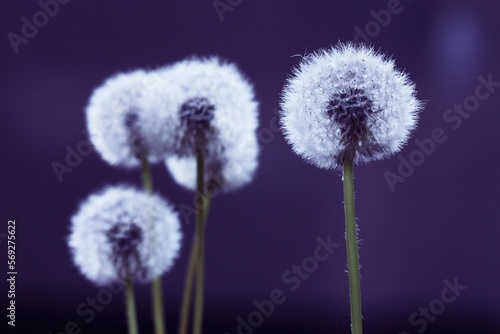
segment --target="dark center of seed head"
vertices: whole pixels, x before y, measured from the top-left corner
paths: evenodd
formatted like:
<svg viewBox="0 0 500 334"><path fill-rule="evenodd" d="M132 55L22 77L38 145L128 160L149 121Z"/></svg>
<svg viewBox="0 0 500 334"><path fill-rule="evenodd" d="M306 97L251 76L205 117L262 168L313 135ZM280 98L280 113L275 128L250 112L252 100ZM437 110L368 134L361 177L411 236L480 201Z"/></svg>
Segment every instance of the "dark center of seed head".
<svg viewBox="0 0 500 334"><path fill-rule="evenodd" d="M108 240L112 246L113 251L116 256L122 256L126 257L137 250L137 246L138 247L142 240L142 230L134 223L130 224L122 223L121 222L114 225L106 234Z"/></svg>
<svg viewBox="0 0 500 334"><path fill-rule="evenodd" d="M369 127L368 120L371 115L377 112L374 108L373 103L366 95L362 89L353 88L344 92L336 93L331 96L327 109L328 116L337 124L341 131L341 145L343 145L342 151L336 159L337 164L342 165L345 159L354 159L356 153L366 156L371 156L374 152L379 152L383 149L379 144L375 142Z"/></svg>
<svg viewBox="0 0 500 334"><path fill-rule="evenodd" d="M128 133L128 140L130 145L132 149L133 155L140 159L142 150L143 150L140 137L139 132L137 128L138 116L137 111L131 108L125 115L124 120L124 124L127 129Z"/></svg>
<svg viewBox="0 0 500 334"><path fill-rule="evenodd" d="M210 123L214 117L215 106L209 102L209 100L203 97L196 97L190 99L183 103L180 109L180 116L182 121L187 125L189 129L195 130L199 130L208 129Z"/></svg>
<svg viewBox="0 0 500 334"><path fill-rule="evenodd" d="M138 119L138 116L136 112L130 111L125 116L125 126L130 129L134 128L135 125Z"/></svg>

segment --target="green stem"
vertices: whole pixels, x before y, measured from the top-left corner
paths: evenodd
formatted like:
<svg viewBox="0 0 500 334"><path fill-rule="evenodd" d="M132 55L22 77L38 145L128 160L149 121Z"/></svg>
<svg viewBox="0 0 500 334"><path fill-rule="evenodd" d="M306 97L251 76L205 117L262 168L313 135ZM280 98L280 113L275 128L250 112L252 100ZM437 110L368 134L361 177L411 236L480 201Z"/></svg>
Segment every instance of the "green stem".
<svg viewBox="0 0 500 334"><path fill-rule="evenodd" d="M153 318L155 330L155 334L166 334L164 317L163 298L162 285L161 276L154 279L151 284L153 313ZM144 190L150 195L154 194L153 193L153 184L151 171L146 152L141 152L141 161L143 185Z"/></svg>
<svg viewBox="0 0 500 334"><path fill-rule="evenodd" d="M184 289L182 304L181 317L180 321L179 334L187 334L188 326L189 315L190 305L192 299L193 281L195 273L198 251L197 249L198 245L197 236L197 232L194 237L187 271Z"/></svg>
<svg viewBox="0 0 500 334"><path fill-rule="evenodd" d="M131 278L125 278L125 294L127 314L129 334L138 334L137 314L136 313L135 300L133 287Z"/></svg>
<svg viewBox="0 0 500 334"><path fill-rule="evenodd" d="M143 187L146 192L150 195L154 194L153 193L153 184L151 171L148 159L147 160L147 155L145 152L141 154L141 166L143 183Z"/></svg>
<svg viewBox="0 0 500 334"><path fill-rule="evenodd" d="M155 334L165 334L166 332L165 328L163 303L162 292L162 285L161 276L156 278L152 282L152 286L153 308L154 318Z"/></svg>
<svg viewBox="0 0 500 334"><path fill-rule="evenodd" d="M203 314L204 284L204 244L206 223L210 199L206 193L204 177L205 172L204 163L204 158L201 149L197 149L197 190L196 195L199 208L197 216L197 237L198 245L196 251L197 251L196 288L193 323L193 330L194 334L201 334L202 330Z"/></svg>
<svg viewBox="0 0 500 334"><path fill-rule="evenodd" d="M355 217L354 194L354 190L353 163L352 159L346 159L344 162L343 180L344 194L345 219L346 225L346 242L347 252L348 270L350 299L351 321L351 330L353 334L362 334L361 292L360 285L359 264L357 230Z"/></svg>

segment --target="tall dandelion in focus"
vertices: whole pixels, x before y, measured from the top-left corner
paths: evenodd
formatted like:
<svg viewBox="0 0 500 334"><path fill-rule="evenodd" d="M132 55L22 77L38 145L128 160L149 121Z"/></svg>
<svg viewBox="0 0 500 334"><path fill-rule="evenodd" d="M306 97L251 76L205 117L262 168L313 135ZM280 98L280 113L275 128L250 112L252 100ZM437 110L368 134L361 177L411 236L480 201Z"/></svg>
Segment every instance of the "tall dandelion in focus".
<svg viewBox="0 0 500 334"><path fill-rule="evenodd" d="M351 314L351 329L354 334L362 334L361 291L360 287L357 230L355 218L353 180L353 164L374 161L390 156L399 151L408 139L411 132L416 126L418 113L422 108L422 104L416 97L415 87L406 74L396 69L394 61L364 45L344 44L340 43L331 49L317 51L304 57L288 79L283 91L281 105L282 109L281 120L284 134L294 152L310 163L324 169L343 169L343 179L347 253Z"/></svg>

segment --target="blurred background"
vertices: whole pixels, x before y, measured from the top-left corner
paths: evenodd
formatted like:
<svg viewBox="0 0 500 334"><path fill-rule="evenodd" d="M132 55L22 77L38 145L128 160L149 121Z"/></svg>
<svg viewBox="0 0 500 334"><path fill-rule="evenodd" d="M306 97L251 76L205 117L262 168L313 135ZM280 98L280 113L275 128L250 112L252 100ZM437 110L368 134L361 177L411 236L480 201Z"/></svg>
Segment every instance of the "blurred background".
<svg viewBox="0 0 500 334"><path fill-rule="evenodd" d="M418 88L418 98L427 103L413 136L398 156L355 168L356 205L361 239L360 255L365 333L500 333L499 241L500 229L499 123L500 91L500 3L496 1L419 0L349 1L269 1L265 0L175 1L62 1L51 7L44 5L55 1L23 2L5 1L0 3L0 61L1 159L0 290L0 309L7 313L7 221L16 219L16 327L7 326L6 316L2 314L1 333L125 333L126 326L122 294L105 291L86 280L72 263L66 242L70 218L81 200L104 185L124 182L141 186L139 171L111 168L93 151L59 180L51 165L56 161L64 164L68 152L86 139L84 109L94 88L116 72L139 68L154 68L194 55L217 55L236 63L254 85L260 105L260 137L263 148L254 182L237 192L214 197L207 233L205 333L350 333L341 172L318 170L295 155L276 128L280 94L287 76L305 53L343 41L363 41L394 57L399 68L408 72ZM194 224L183 224L185 236L181 257L164 279L168 332L176 332L184 277ZM192 205L193 195L174 183L162 164L152 168L156 191L178 205ZM149 285L136 287L141 332L151 333ZM339 244L324 262L311 261L320 238ZM280 290L284 296L269 315L259 315L257 304L270 299L273 290ZM417 143L428 142L436 131L442 134L440 142L423 149ZM288 272L294 266L306 265L307 276ZM98 300L98 306L90 317L88 298Z"/></svg>

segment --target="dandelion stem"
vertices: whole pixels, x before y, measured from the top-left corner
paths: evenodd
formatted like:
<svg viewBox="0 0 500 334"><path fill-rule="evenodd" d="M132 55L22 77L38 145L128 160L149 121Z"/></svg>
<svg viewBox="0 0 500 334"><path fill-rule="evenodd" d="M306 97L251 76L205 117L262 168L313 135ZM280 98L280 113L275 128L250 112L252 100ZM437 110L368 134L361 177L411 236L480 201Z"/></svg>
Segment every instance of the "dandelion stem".
<svg viewBox="0 0 500 334"><path fill-rule="evenodd" d="M193 330L194 334L201 334L202 330L203 310L204 288L204 245L206 222L210 200L208 194L206 194L205 179L204 157L202 151L198 147L197 152L197 204L199 208L197 216L197 237L198 245L196 251L197 251L196 290L193 323Z"/></svg>
<svg viewBox="0 0 500 334"><path fill-rule="evenodd" d="M190 306L192 299L192 293L194 285L194 280L196 277L195 313L193 319L193 333L201 333L202 325L204 277L204 234L209 204L209 198L205 195L204 172L204 161L202 152L197 149L197 183L196 202L198 206L196 231L194 237L186 276L182 306L179 334L188 334L188 325Z"/></svg>
<svg viewBox="0 0 500 334"><path fill-rule="evenodd" d="M182 304L180 324L179 330L179 334L188 334L188 328L189 312L192 299L193 281L195 275L196 263L197 263L198 247L197 234L194 235L191 252L187 271L184 289Z"/></svg>
<svg viewBox="0 0 500 334"><path fill-rule="evenodd" d="M127 314L129 334L138 334L138 330L137 317L135 303L134 291L132 282L132 278L128 277L125 280L125 294Z"/></svg>
<svg viewBox="0 0 500 334"><path fill-rule="evenodd" d="M156 278L152 282L152 288L153 306L154 318L155 334L165 334L166 332L165 328L163 303L162 292L162 285L161 276Z"/></svg>
<svg viewBox="0 0 500 334"><path fill-rule="evenodd" d="M344 204L345 211L346 233L346 240L349 284L351 319L351 330L353 334L362 334L362 329L361 295L360 283L359 266L357 231L355 216L354 195L354 190L353 163L352 159L346 158L344 162L343 169Z"/></svg>
<svg viewBox="0 0 500 334"><path fill-rule="evenodd" d="M163 300L163 296L161 276L158 277L154 278L151 284L152 298L153 314L153 318L155 330L156 334L166 334L165 325L164 315ZM142 170L143 188L149 195L153 195L153 184L151 171L146 152L141 152L141 164Z"/></svg>
<svg viewBox="0 0 500 334"><path fill-rule="evenodd" d="M148 159L147 160L147 155L148 154L144 153L140 155L142 156L141 157L142 177L143 181L143 187L146 192L151 195L153 194L153 184L151 171Z"/></svg>

